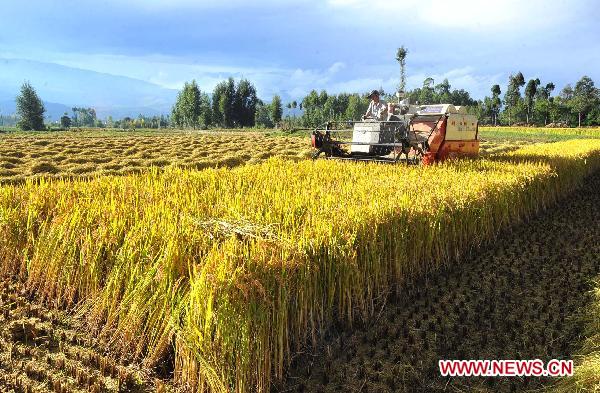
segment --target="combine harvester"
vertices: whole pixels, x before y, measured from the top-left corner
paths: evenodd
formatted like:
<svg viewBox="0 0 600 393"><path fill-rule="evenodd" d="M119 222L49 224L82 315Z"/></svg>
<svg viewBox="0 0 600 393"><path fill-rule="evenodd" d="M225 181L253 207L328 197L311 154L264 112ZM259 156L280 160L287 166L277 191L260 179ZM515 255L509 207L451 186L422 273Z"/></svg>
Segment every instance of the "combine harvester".
<svg viewBox="0 0 600 393"><path fill-rule="evenodd" d="M323 127L317 128L312 134L312 146L317 150L313 155L314 160L322 155L328 158L366 161L389 162L402 162L426 165L456 157L477 157L479 152L478 121L476 116L467 114L464 107L447 104L414 106L403 101L396 104L388 104L388 115L386 121L367 120L358 122L329 122Z"/></svg>

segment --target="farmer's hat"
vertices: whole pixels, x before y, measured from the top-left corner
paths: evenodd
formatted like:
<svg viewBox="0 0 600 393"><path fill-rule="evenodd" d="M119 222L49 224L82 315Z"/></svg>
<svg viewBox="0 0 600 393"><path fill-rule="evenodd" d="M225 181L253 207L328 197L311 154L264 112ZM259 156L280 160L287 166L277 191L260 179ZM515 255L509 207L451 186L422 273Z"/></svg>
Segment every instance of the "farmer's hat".
<svg viewBox="0 0 600 393"><path fill-rule="evenodd" d="M374 95L379 96L380 94L379 95L379 91L376 90L372 90L370 94L369 93L368 98L372 98Z"/></svg>

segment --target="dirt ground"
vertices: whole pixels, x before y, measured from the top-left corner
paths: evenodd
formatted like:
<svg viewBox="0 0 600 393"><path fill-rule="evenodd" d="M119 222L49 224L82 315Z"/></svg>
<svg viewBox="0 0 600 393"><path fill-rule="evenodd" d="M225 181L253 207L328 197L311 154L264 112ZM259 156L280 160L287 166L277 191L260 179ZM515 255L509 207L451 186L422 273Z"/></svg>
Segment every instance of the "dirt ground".
<svg viewBox="0 0 600 393"><path fill-rule="evenodd" d="M165 390L165 385L133 366L127 367L105 355L95 347L93 340L86 333L85 326L77 324L76 319L36 304L16 280L8 279L0 281L0 393L19 392L151 392Z"/></svg>
<svg viewBox="0 0 600 393"><path fill-rule="evenodd" d="M332 329L317 352L298 355L294 360L287 380L272 390L282 392L418 392L524 391L551 386L553 380L549 378L520 377L484 378L444 378L439 375L438 359L572 359L583 340L582 308L591 301L592 281L600 271L600 222L597 218L600 207L600 173L588 179L581 189L540 216L501 235L492 244L448 270L435 273L402 291L387 302L381 313L368 323L356 326L352 330Z"/></svg>

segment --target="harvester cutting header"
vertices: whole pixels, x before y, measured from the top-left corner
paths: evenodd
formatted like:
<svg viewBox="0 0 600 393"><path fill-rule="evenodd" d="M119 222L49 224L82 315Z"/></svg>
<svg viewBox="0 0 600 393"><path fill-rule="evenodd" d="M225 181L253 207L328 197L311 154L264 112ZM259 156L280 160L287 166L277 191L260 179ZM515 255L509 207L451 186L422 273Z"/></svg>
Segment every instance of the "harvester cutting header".
<svg viewBox="0 0 600 393"><path fill-rule="evenodd" d="M317 158L322 155L328 158L371 161L418 163L428 164L443 161L447 158L477 156L479 151L478 130L478 120L476 116L467 114L465 107L448 104L424 105L411 105L407 99L402 100L403 92L396 93L399 102L385 105L379 101L379 93L375 90L368 96L371 100L369 107L362 121L336 122L329 122L312 132L312 145L316 150L312 158Z"/></svg>

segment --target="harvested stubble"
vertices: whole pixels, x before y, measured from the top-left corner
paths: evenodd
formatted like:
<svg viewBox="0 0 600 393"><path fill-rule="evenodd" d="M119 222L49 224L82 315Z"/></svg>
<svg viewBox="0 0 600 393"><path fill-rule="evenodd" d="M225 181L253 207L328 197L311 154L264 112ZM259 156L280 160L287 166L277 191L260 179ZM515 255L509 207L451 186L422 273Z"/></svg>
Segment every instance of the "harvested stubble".
<svg viewBox="0 0 600 393"><path fill-rule="evenodd" d="M293 161L309 157L310 151L308 139L295 137L269 137L263 132L241 131L235 132L181 132L175 131L158 133L130 132L121 133L94 131L80 133L64 132L30 134L4 135L0 136L0 183L19 183L30 177L77 178L86 178L94 175L107 173L124 174L131 172L131 167L123 163L127 161L139 161L141 167L165 167L170 165L190 168L227 167L241 165L247 162L260 162L273 155L284 157Z"/></svg>
<svg viewBox="0 0 600 393"><path fill-rule="evenodd" d="M582 307L578 321L585 325L584 341L578 353L574 358L575 365L574 370L574 376L563 378L553 387L552 391L558 393L581 392L595 392L600 391L600 276L594 280L594 287L591 293L593 298L590 304L585 305Z"/></svg>
<svg viewBox="0 0 600 393"><path fill-rule="evenodd" d="M600 141L590 140L532 146L488 160L458 161L431 167L388 166L324 161L292 163L276 159L260 165L197 172L178 169L119 177L102 177L89 181L40 180L0 188L0 242L3 271L19 272L31 289L50 302L67 307L78 305L107 347L120 355L143 361L148 367L161 363L174 350L175 379L183 384L210 391L269 391L271 378L281 377L293 351L316 340L334 320L349 322L372 315L377 303L393 285L451 262L473 246L490 239L498 230L539 210L571 190L600 165Z"/></svg>

